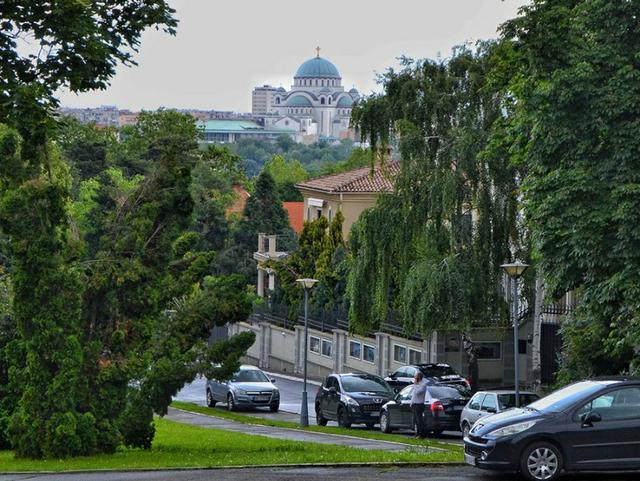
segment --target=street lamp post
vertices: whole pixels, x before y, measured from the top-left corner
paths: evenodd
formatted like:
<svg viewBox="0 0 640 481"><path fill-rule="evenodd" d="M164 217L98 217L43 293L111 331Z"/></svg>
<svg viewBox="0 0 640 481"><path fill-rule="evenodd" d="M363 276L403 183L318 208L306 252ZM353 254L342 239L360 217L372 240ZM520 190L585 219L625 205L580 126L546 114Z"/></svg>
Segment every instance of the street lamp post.
<svg viewBox="0 0 640 481"><path fill-rule="evenodd" d="M308 296L309 290L319 281L311 278L303 278L295 280L303 287L305 293L304 316L304 334L303 381L302 403L300 417L300 423L301 427L306 427L309 425L308 416L307 391L307 366L308 344Z"/></svg>
<svg viewBox="0 0 640 481"><path fill-rule="evenodd" d="M517 261L517 262L500 265L510 278L513 284L513 314L514 346L514 370L515 398L515 406L519 407L520 402L519 393L520 395L519 384L519 342L518 309L518 292L517 283L519 278L530 265Z"/></svg>

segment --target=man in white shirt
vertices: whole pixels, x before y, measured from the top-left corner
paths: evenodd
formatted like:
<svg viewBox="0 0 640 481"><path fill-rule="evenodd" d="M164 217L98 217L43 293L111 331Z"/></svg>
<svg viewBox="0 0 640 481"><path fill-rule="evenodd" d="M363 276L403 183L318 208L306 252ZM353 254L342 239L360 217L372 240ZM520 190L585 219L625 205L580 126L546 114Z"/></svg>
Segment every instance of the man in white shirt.
<svg viewBox="0 0 640 481"><path fill-rule="evenodd" d="M414 388L412 392L411 405L415 426L416 424L416 437L423 438L427 437L427 428L424 417L425 403L425 398L427 395L427 382L422 372L418 371L414 377Z"/></svg>

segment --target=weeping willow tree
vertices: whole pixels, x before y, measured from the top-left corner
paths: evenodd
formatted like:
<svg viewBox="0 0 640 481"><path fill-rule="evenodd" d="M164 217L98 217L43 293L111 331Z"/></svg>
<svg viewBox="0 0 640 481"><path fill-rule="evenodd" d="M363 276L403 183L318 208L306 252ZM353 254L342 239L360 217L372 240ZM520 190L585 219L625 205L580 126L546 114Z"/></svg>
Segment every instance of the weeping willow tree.
<svg viewBox="0 0 640 481"><path fill-rule="evenodd" d="M449 60L441 61L403 59L400 71L390 70L381 77L384 92L355 106L352 121L376 151L383 151L392 141L397 143L401 167L394 192L381 197L375 207L365 212L353 228L350 240L352 263L349 280L350 319L355 329L375 328L394 312L400 315L407 333L427 334L435 330L459 329L468 334L472 327L498 324L506 319L508 311L503 294L500 264L515 257L527 259L527 250L520 231L517 195L521 173L510 161L508 149L513 128L509 120L513 105L500 80L500 69L510 54L510 44L480 43L475 48L457 47Z"/></svg>

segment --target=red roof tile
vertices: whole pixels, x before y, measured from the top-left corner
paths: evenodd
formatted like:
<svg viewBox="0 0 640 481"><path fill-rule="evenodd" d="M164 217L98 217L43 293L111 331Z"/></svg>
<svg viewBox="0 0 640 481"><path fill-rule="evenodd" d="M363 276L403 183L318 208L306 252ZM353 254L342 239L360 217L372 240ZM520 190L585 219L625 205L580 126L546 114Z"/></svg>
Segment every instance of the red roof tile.
<svg viewBox="0 0 640 481"><path fill-rule="evenodd" d="M399 172L400 166L399 161L393 161L382 165L377 165L372 171L371 167L365 167L346 172L321 177L297 184L296 187L309 189L332 193L357 193L380 192L390 192L394 190L393 179Z"/></svg>
<svg viewBox="0 0 640 481"><path fill-rule="evenodd" d="M291 227L296 233L300 233L302 230L304 222L304 202L283 202L283 208L287 211L289 218L289 222Z"/></svg>

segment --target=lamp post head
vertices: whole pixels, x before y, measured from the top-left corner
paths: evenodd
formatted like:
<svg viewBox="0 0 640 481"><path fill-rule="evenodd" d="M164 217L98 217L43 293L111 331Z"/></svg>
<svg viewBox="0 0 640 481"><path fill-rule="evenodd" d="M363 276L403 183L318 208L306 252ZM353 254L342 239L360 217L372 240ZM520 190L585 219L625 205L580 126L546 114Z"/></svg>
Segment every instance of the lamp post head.
<svg viewBox="0 0 640 481"><path fill-rule="evenodd" d="M296 282L300 284L304 289L311 289L318 281L318 280L310 278L300 278L302 279L297 279Z"/></svg>
<svg viewBox="0 0 640 481"><path fill-rule="evenodd" d="M521 276L530 265L523 263L518 260L518 261L512 263L504 264L500 266L511 278L517 278Z"/></svg>

